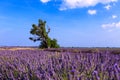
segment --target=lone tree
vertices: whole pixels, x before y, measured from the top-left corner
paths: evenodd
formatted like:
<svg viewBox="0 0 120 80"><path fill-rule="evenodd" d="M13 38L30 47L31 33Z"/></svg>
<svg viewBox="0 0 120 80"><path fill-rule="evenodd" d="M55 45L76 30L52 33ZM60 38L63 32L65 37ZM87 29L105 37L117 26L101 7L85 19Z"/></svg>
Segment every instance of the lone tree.
<svg viewBox="0 0 120 80"><path fill-rule="evenodd" d="M57 41L56 39L51 39L48 35L50 31L50 29L49 27L47 31L46 28L46 21L44 21L40 19L39 19L38 23L39 21L38 25L33 24L32 27L31 31L30 29L30 34L34 35L32 36L34 37L29 37L29 39L35 42L37 41L41 41L40 42L39 48L59 48L59 44L58 46Z"/></svg>

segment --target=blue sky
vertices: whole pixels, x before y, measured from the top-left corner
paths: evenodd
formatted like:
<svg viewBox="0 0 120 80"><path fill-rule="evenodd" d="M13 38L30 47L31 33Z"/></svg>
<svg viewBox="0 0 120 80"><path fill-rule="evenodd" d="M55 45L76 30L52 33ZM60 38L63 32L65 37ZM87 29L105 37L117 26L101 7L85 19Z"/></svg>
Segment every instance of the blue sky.
<svg viewBox="0 0 120 80"><path fill-rule="evenodd" d="M29 32L31 28L33 23L36 24L38 23L38 19L46 20L47 21L47 25L51 28L51 31L49 35L52 38L56 38L61 46L70 47L120 47L120 1L118 0L0 0L0 46L35 46L39 45L39 43L35 43L27 39L31 36Z"/></svg>

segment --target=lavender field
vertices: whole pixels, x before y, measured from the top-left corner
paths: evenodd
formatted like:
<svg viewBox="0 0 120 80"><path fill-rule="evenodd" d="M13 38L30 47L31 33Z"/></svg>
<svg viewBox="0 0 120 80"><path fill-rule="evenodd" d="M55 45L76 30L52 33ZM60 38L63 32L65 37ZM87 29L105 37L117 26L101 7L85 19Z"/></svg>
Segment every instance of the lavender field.
<svg viewBox="0 0 120 80"><path fill-rule="evenodd" d="M68 48L64 49L65 48L57 49L35 49L29 48L31 49L21 49L1 48L0 51L0 80L120 80L120 51L117 50L119 49L114 50L100 49L88 49L90 50L84 49L75 48L71 49Z"/></svg>

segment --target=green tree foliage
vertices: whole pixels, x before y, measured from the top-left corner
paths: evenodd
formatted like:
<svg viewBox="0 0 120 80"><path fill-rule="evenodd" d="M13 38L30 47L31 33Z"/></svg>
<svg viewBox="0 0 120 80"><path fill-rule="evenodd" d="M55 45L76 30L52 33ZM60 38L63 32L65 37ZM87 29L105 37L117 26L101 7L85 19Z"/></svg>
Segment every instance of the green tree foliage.
<svg viewBox="0 0 120 80"><path fill-rule="evenodd" d="M30 34L31 34L34 36L29 38L29 39L35 42L37 41L41 41L40 42L39 48L57 48L60 46L57 44L57 40L55 39L51 39L48 35L50 31L50 29L49 27L47 31L46 28L46 21L40 20L41 19L39 19L38 23L39 21L38 25L33 24L32 27L31 31L30 29Z"/></svg>

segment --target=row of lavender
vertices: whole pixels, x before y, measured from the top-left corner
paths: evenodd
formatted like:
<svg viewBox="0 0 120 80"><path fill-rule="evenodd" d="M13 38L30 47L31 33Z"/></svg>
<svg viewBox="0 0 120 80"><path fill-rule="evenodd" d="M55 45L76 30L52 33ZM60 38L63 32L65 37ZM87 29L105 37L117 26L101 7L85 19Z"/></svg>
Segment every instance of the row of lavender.
<svg viewBox="0 0 120 80"><path fill-rule="evenodd" d="M6 50L1 50L0 53L0 80L120 80L120 54L112 54L108 51L104 52L92 53L81 53L63 52L55 52L36 50L18 50L14 51Z"/></svg>

